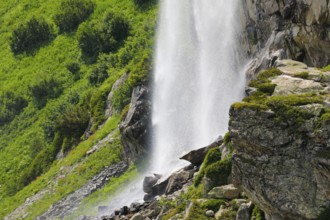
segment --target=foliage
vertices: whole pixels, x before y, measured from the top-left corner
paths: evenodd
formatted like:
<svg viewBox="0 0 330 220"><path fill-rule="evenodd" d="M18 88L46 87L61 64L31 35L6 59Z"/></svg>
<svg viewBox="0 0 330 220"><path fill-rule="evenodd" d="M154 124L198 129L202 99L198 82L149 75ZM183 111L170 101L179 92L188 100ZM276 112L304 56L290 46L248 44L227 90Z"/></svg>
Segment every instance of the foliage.
<svg viewBox="0 0 330 220"><path fill-rule="evenodd" d="M84 23L78 30L77 37L79 45L84 55L90 58L93 62L97 56L101 53L107 53L114 52L122 45L124 40L128 37L130 27L128 21L120 15L109 12L105 17L102 23Z"/></svg>
<svg viewBox="0 0 330 220"><path fill-rule="evenodd" d="M322 71L327 72L325 71L330 71L330 65L327 65L329 66L324 66L326 67L322 68Z"/></svg>
<svg viewBox="0 0 330 220"><path fill-rule="evenodd" d="M43 108L47 103L48 100L51 99L57 98L62 92L62 88L59 82L56 81L56 79L52 78L43 78L38 80L35 84L30 86L31 97L32 97L34 105L39 109Z"/></svg>
<svg viewBox="0 0 330 220"><path fill-rule="evenodd" d="M104 109L107 96L116 80L142 62L144 56L151 57L156 16L156 6L147 11L138 9L131 0L97 0L93 1L95 7L93 12L83 24L95 24L100 31L103 26L105 18L110 13L106 9L122 14L115 14L125 19L129 25L129 37L120 42L117 49L109 53L98 53L94 60L95 64L90 64L81 53L78 40L77 33L61 34L50 38L51 42L46 41L38 43L26 53L22 52L19 56L13 56L10 46L12 33L25 21L43 17L52 30L52 21L60 11L60 1L37 1L23 0L19 1L5 1L0 9L1 18L0 35L0 64L0 93L1 99L0 115L6 114L6 123L0 125L0 207L0 220L30 197L45 188L50 187L54 190L52 194L48 194L37 203L28 208L30 214L26 219L32 219L45 210L52 204L84 184L104 167L120 160L122 151L118 135L113 145L103 148L88 159L85 154L99 139L107 135L117 127L119 122L119 117L115 115L115 120L108 119L105 124ZM71 124L69 133L73 134L77 124L82 123L84 129L87 116L93 118L93 133L87 140L80 143L80 135L66 137L58 131L60 118L66 115L63 119ZM109 77L100 78L95 86L91 86L88 77L92 70L104 63ZM62 185L53 185L53 181L63 166L76 167L71 175L60 181ZM63 159L57 160L54 156L58 151L71 149ZM143 75L137 67L134 71L142 83L149 74ZM83 108L85 114L71 114L69 109ZM14 94L7 96L7 92Z"/></svg>
<svg viewBox="0 0 330 220"><path fill-rule="evenodd" d="M94 9L94 5L92 1L90 0L62 0L59 7L58 12L54 17L55 24L58 26L60 33L73 31L74 30L79 26L79 24L86 20L93 13Z"/></svg>
<svg viewBox="0 0 330 220"><path fill-rule="evenodd" d="M107 71L108 67L103 63L102 63L93 68L92 70L89 76L88 75L88 80L90 84L94 86L98 86L104 82L109 75L108 75Z"/></svg>
<svg viewBox="0 0 330 220"><path fill-rule="evenodd" d="M13 31L12 36L10 39L10 45L11 51L15 54L19 54L26 51L29 51L39 46L43 43L48 41L53 37L51 28L42 17L38 19L34 17L32 17L27 23L23 24L21 24L18 28Z"/></svg>
<svg viewBox="0 0 330 220"><path fill-rule="evenodd" d="M252 217L253 217L257 220L264 220L266 219L265 216L264 212L257 206L255 205L252 213Z"/></svg>
<svg viewBox="0 0 330 220"><path fill-rule="evenodd" d="M21 96L15 94L15 93L11 91L7 91L2 94L0 94L0 126L13 120L14 117L22 112L22 111L28 104L27 100Z"/></svg>

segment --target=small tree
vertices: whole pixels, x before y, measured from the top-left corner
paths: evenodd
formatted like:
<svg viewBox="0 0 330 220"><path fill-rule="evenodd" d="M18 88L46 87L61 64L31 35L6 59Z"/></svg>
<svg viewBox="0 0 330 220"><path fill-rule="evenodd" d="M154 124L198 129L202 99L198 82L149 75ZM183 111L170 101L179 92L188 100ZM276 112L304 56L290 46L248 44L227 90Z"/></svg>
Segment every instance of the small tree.
<svg viewBox="0 0 330 220"><path fill-rule="evenodd" d="M63 0L61 3L59 10L59 13L55 15L54 20L56 24L59 28L60 33L73 31L74 30L93 13L94 9L94 5L92 1L90 0Z"/></svg>
<svg viewBox="0 0 330 220"><path fill-rule="evenodd" d="M53 35L52 34L51 27L46 22L43 18L38 19L34 17L33 18L29 20L26 24L21 24L18 28L13 31L12 36L10 39L10 46L11 50L14 54L18 54L24 52L24 51L28 51L51 39Z"/></svg>

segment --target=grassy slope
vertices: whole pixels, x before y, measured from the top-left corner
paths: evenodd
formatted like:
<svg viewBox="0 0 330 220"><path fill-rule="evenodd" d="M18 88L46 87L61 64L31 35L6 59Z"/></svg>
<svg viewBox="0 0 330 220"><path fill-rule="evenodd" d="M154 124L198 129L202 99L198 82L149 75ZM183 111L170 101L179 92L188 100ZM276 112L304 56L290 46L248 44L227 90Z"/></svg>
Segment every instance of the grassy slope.
<svg viewBox="0 0 330 220"><path fill-rule="evenodd" d="M28 56L24 54L15 57L10 51L9 40L12 32L19 24L24 22L33 16L45 18L48 23L53 24L56 31L52 18L56 13L60 1L42 0L19 0L10 1L0 0L0 94L10 91L25 98L30 103L10 124L0 125L0 219L23 203L26 198L31 196L47 186L60 171L62 167L71 166L79 162L75 167L74 172L63 179L57 184L51 182L54 193L47 196L37 204L30 208L31 214L29 218L42 213L48 206L84 184L89 178L97 173L104 167L120 159L121 149L119 141L102 149L97 153L88 158L84 158L85 154L95 142L116 128L119 122L119 117L115 116L99 131L70 152L64 160L54 162L50 170L19 192L15 192L17 179L42 149L52 142L45 138L44 129L45 125L52 123L54 116L59 115L62 108L70 98L78 95L81 103L91 94L102 92L109 92L112 85L120 76L137 63L145 54L150 55L153 42L153 32L157 8L154 6L146 10L137 9L132 0L95 0L96 8L89 21L101 21L105 13L110 10L121 14L127 18L131 25L131 33L124 46L117 53L120 60L123 55L131 52L127 61L120 65L110 66L108 70L109 78L99 87L91 87L88 83L87 76L95 64L87 64L81 57L81 53L76 39L75 32L68 34L57 35L55 39L41 48L33 55ZM63 93L56 99L48 101L46 106L39 110L33 104L28 88L41 78L53 77L63 86ZM66 65L73 62L79 62L81 69L80 80L75 81L74 76L67 70Z"/></svg>

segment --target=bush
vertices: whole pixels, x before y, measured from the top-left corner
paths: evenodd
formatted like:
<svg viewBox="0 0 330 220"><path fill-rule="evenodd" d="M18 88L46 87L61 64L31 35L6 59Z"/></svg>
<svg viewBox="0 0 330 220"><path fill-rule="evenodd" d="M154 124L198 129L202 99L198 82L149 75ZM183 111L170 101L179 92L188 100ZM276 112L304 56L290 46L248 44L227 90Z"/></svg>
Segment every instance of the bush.
<svg viewBox="0 0 330 220"><path fill-rule="evenodd" d="M4 124L9 122L17 115L21 113L24 108L28 105L28 103L23 97L15 95L13 92L7 92L0 94L0 125L4 125Z"/></svg>
<svg viewBox="0 0 330 220"><path fill-rule="evenodd" d="M93 62L100 53L106 53L115 52L122 44L124 40L128 37L129 33L129 24L127 20L120 16L109 13L107 15L101 24L91 23L86 23L78 29L77 37L79 45L84 55L91 58Z"/></svg>
<svg viewBox="0 0 330 220"><path fill-rule="evenodd" d="M55 15L54 20L55 23L59 28L60 33L73 31L74 30L93 13L94 9L94 5L92 1L90 0L63 0L61 3L59 10L59 13Z"/></svg>
<svg viewBox="0 0 330 220"><path fill-rule="evenodd" d="M23 52L32 50L33 49L39 46L43 43L48 41L53 37L50 25L49 26L43 18L37 19L34 17L31 19L25 24L20 25L18 28L13 31L12 36L10 39L10 45L11 51L15 54L23 53Z"/></svg>
<svg viewBox="0 0 330 220"><path fill-rule="evenodd" d="M107 72L108 67L103 63L100 63L96 68L92 69L92 70L89 76L88 75L88 80L91 85L96 86L97 86L103 83L108 77L109 76Z"/></svg>
<svg viewBox="0 0 330 220"><path fill-rule="evenodd" d="M39 109L43 108L47 103L48 99L52 99L56 98L61 94L63 89L62 88L59 82L58 82L53 78L49 78L51 79L42 79L34 85L30 86L31 96L32 96L34 105Z"/></svg>

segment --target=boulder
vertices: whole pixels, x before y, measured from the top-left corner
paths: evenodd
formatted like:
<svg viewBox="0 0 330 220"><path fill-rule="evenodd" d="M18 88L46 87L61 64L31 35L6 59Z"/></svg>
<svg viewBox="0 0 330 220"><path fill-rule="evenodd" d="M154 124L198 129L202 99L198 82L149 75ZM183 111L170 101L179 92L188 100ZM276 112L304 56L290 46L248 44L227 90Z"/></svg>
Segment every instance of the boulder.
<svg viewBox="0 0 330 220"><path fill-rule="evenodd" d="M223 137L221 136L219 136L214 142L209 145L204 147L190 152L180 158L181 159L185 160L196 166L200 166L203 162L206 155L209 150L213 148L218 147L223 143Z"/></svg>
<svg viewBox="0 0 330 220"><path fill-rule="evenodd" d="M254 206L253 206L252 202L248 202L250 203L242 203L239 208L237 212L236 219L237 220L250 220L251 218L251 216L253 209Z"/></svg>
<svg viewBox="0 0 330 220"><path fill-rule="evenodd" d="M148 152L149 146L148 138L150 133L151 115L151 109L150 92L148 88L143 86L139 86L133 89L130 107L125 118L123 119L119 126L121 134L121 138L124 150L125 156L129 162L133 162L139 158L143 155Z"/></svg>
<svg viewBox="0 0 330 220"><path fill-rule="evenodd" d="M329 115L325 113L329 92L325 90L318 96L312 96L309 92L315 92L315 84L317 75L313 75L313 79L299 79L300 82L306 82L303 90L291 89L292 95L287 99L286 110L281 109L284 104L280 101L286 99L282 96L277 96L277 92L273 95L279 98L279 103L273 103L271 109L265 105L263 109L258 107L254 109L244 105L240 108L232 107L230 111L230 118L229 127L231 140L234 152L232 159L232 177L233 183L244 191L250 200L261 208L270 219L316 219L329 206L330 196L330 150L330 132ZM290 62L290 68L283 68L284 76L291 75L303 68L309 73L310 68L295 62ZM309 97L325 98L320 100L308 104ZM278 65L280 68L288 66L288 62ZM290 103L292 97L302 101ZM311 74L316 74L316 70L312 70ZM302 98L301 94L305 94L306 99ZM275 77L272 82L278 82ZM330 84L325 81L325 85ZM282 76L276 78L283 78Z"/></svg>
<svg viewBox="0 0 330 220"><path fill-rule="evenodd" d="M207 217L214 217L215 214L213 210L207 210L205 214L206 214Z"/></svg>
<svg viewBox="0 0 330 220"><path fill-rule="evenodd" d="M239 197L241 192L241 190L237 188L232 184L228 184L230 185L219 186L221 187L215 187L208 193L208 197L216 199L227 199L231 200Z"/></svg>
<svg viewBox="0 0 330 220"><path fill-rule="evenodd" d="M147 176L144 178L143 185L143 191L148 194L149 193L151 193L152 192L152 188L157 182L160 178L156 178L160 176L156 175L158 176L155 175L153 176Z"/></svg>

